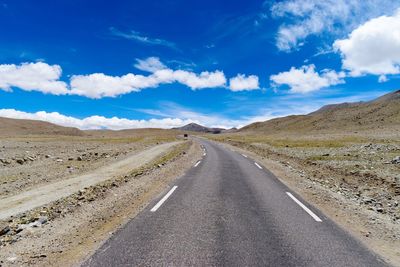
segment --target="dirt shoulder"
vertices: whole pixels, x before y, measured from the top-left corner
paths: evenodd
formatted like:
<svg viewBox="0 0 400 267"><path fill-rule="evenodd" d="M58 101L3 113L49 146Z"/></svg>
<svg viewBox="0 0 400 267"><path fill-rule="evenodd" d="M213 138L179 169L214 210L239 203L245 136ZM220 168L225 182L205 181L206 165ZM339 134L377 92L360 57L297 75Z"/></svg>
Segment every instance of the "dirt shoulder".
<svg viewBox="0 0 400 267"><path fill-rule="evenodd" d="M12 234L5 235L9 240L2 239L2 246L0 250L1 266L21 265L26 266L36 265L45 266L68 266L77 265L99 247L111 234L141 211L154 197L167 189L169 183L180 176L196 162L201 156L202 152L198 144L189 141L173 147L161 156L156 158L150 163L143 167L132 170L129 174L115 177L102 183L85 188L77 193L30 212L21 217L2 223L7 223Z"/></svg>
<svg viewBox="0 0 400 267"><path fill-rule="evenodd" d="M386 261L395 266L400 266L400 227L399 196L396 190L397 183L393 189L392 173L387 169L396 167L390 166L381 172L381 176L373 180L369 175L360 177L353 173L349 175L343 174L343 166L337 163L305 160L295 153L303 155L307 152L307 148L300 152L291 150L284 145L278 152L273 146L264 143L250 142L229 138L213 138L241 153L245 153L259 162L272 172L284 183L299 194L306 200L318 208L339 225L365 244L369 248L382 256ZM330 148L331 154L339 151ZM356 187L355 182L361 183ZM327 151L321 153L328 155Z"/></svg>

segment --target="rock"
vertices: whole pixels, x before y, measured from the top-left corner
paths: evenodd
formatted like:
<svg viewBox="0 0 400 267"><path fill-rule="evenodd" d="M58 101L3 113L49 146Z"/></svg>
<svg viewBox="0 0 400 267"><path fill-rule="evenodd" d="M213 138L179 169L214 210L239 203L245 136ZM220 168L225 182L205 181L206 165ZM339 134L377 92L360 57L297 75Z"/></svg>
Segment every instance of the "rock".
<svg viewBox="0 0 400 267"><path fill-rule="evenodd" d="M0 158L0 162L4 164L10 164L11 162L9 160L2 158Z"/></svg>
<svg viewBox="0 0 400 267"><path fill-rule="evenodd" d="M35 159L33 157L29 156L26 158L31 161L34 161Z"/></svg>
<svg viewBox="0 0 400 267"><path fill-rule="evenodd" d="M19 164L21 164L21 166L24 162L25 161L21 158L17 158L15 161Z"/></svg>
<svg viewBox="0 0 400 267"><path fill-rule="evenodd" d="M400 156L395 157L394 159L392 159L391 163L394 164L400 164Z"/></svg>
<svg viewBox="0 0 400 267"><path fill-rule="evenodd" d="M51 158L51 155L45 155L45 158Z"/></svg>
<svg viewBox="0 0 400 267"><path fill-rule="evenodd" d="M327 156L330 156L330 154L328 153L321 155L325 157Z"/></svg>
<svg viewBox="0 0 400 267"><path fill-rule="evenodd" d="M0 229L0 236L7 234L10 230L11 230L9 226L4 227L1 231Z"/></svg>
<svg viewBox="0 0 400 267"><path fill-rule="evenodd" d="M46 216L40 216L38 220L38 221L40 224L44 224L47 223L48 219L48 217Z"/></svg>
<svg viewBox="0 0 400 267"><path fill-rule="evenodd" d="M364 197L362 202L365 204L372 204L370 203L374 202L376 201L372 198L366 197Z"/></svg>
<svg viewBox="0 0 400 267"><path fill-rule="evenodd" d="M375 210L376 212L383 213L384 211L385 210L381 207L376 207Z"/></svg>
<svg viewBox="0 0 400 267"><path fill-rule="evenodd" d="M24 229L24 227L19 226L17 227L19 228L15 229L14 233L15 231L15 234L17 234L23 231Z"/></svg>
<svg viewBox="0 0 400 267"><path fill-rule="evenodd" d="M74 160L74 158L70 157L67 159L70 161Z"/></svg>
<svg viewBox="0 0 400 267"><path fill-rule="evenodd" d="M77 161L82 161L84 159L80 156L78 156L77 159Z"/></svg>
<svg viewBox="0 0 400 267"><path fill-rule="evenodd" d="M7 258L6 257L7 262L14 263L17 259L17 257L16 256L12 256Z"/></svg>
<svg viewBox="0 0 400 267"><path fill-rule="evenodd" d="M63 160L61 159L56 159L56 162L63 162Z"/></svg>

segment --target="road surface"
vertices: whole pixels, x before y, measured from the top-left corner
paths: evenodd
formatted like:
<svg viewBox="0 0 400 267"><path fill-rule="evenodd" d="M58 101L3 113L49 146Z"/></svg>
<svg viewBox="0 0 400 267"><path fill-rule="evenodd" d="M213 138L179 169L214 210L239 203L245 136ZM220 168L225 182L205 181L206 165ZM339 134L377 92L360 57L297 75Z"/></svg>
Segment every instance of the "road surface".
<svg viewBox="0 0 400 267"><path fill-rule="evenodd" d="M135 218L106 241L98 251L83 263L83 266L330 266L387 266L379 258L312 206L306 202L284 185L270 172L246 155L237 153L210 141L199 140L206 149L202 159L182 177L176 180L170 187Z"/></svg>

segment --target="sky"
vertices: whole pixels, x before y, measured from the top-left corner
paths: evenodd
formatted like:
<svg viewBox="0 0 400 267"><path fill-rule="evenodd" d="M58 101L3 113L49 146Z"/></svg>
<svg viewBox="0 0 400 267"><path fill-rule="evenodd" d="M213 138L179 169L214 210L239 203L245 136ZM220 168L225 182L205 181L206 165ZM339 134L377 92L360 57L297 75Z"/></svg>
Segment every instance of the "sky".
<svg viewBox="0 0 400 267"><path fill-rule="evenodd" d="M119 129L148 127L167 128L180 126L193 122L212 127L241 127L250 123L293 114L307 114L327 104L371 100L383 94L399 89L400 73L400 2L396 0L338 0L226 1L210 0L196 1L182 0L126 1L77 0L59 1L0 0L0 116L14 118L43 120L62 125L88 129Z"/></svg>

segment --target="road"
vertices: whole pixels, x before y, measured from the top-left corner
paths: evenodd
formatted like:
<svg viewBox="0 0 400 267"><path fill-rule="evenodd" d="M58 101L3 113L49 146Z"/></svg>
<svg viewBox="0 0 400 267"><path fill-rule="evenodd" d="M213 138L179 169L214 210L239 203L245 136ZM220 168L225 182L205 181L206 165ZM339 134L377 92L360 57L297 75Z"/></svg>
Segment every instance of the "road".
<svg viewBox="0 0 400 267"><path fill-rule="evenodd" d="M246 155L232 151L219 144L204 140L199 140L206 149L202 159L182 177L178 178L166 191L151 202L148 207L105 242L99 250L81 265L85 266L331 266L387 266L379 258L346 232L280 182L272 173Z"/></svg>

